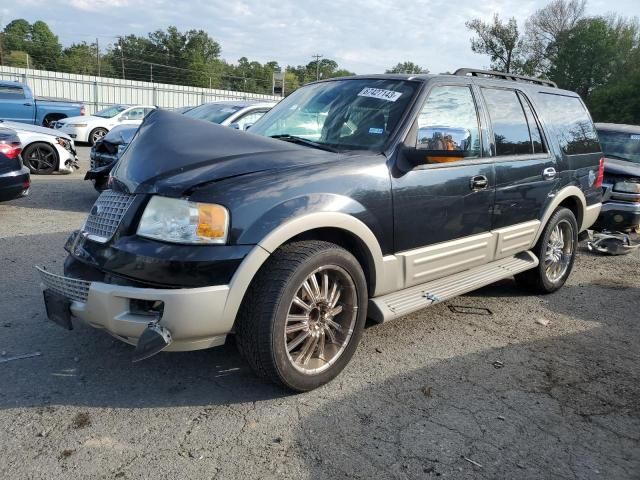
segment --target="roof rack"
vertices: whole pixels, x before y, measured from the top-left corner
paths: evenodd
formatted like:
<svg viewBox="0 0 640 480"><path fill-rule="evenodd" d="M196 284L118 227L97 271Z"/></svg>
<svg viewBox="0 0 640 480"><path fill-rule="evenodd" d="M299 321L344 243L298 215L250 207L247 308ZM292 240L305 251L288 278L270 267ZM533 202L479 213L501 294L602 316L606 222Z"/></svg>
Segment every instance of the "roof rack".
<svg viewBox="0 0 640 480"><path fill-rule="evenodd" d="M523 81L550 87L557 88L557 84L550 80L546 80L534 77L525 76L516 74L485 70L481 70L469 68L460 68L454 72L454 75L461 76L471 75L472 76L489 76L504 80L517 81Z"/></svg>

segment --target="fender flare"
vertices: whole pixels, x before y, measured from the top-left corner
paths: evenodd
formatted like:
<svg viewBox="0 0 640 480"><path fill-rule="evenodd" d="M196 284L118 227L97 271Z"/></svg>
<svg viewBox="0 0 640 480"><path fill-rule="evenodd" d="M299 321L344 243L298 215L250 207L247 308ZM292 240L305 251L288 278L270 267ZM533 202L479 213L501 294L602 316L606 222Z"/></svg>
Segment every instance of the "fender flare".
<svg viewBox="0 0 640 480"><path fill-rule="evenodd" d="M235 322L235 318L249 286L255 275L271 254L290 239L305 232L320 228L338 228L358 237L367 248L373 260L377 285L384 283L384 268L382 250L374 234L363 222L348 214L337 212L316 212L297 217L281 225L270 233L256 245L243 261L233 277L229 285L229 294L226 301L223 314L224 322L230 326Z"/></svg>
<svg viewBox="0 0 640 480"><path fill-rule="evenodd" d="M553 198L547 207L543 216L542 215L540 226L531 244L531 248L536 244L554 211L559 207L562 202L569 198L574 197L578 200L581 206L583 219L582 224L584 224L585 214L587 207L586 199L584 194L581 189L573 185L570 185L560 190L553 195ZM579 225L580 231L583 230L582 225Z"/></svg>

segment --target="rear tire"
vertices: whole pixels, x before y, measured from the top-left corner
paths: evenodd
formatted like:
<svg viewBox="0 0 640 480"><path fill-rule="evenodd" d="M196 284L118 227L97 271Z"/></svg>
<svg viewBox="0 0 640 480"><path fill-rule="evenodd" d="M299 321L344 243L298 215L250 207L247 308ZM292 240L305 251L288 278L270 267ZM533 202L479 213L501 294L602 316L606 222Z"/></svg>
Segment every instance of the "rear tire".
<svg viewBox="0 0 640 480"><path fill-rule="evenodd" d="M365 324L368 298L366 280L361 267L353 255L337 245L322 241L304 241L284 245L270 257L251 283L240 310L236 324L237 342L239 350L254 371L260 376L294 391L309 391L330 381L342 371L355 352Z"/></svg>
<svg viewBox="0 0 640 480"><path fill-rule="evenodd" d="M563 286L572 271L578 244L578 227L576 219L572 211L566 208L562 207L556 210L549 220L541 236L532 251L539 258L539 265L535 268L516 275L515 278L518 285L535 292L544 294L555 292Z"/></svg>

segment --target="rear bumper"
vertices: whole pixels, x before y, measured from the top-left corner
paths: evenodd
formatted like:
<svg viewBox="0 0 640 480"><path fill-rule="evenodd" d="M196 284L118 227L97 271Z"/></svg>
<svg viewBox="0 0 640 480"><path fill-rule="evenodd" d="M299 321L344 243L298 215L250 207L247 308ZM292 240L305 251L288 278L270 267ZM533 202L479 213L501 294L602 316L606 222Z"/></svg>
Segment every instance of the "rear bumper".
<svg viewBox="0 0 640 480"><path fill-rule="evenodd" d="M613 201L608 201L603 203L600 215L595 223L597 227L615 231L618 230L622 231L629 230L640 224L640 203L636 203Z"/></svg>
<svg viewBox="0 0 640 480"><path fill-rule="evenodd" d="M155 322L170 330L174 341L166 351L183 351L203 349L224 344L226 337L233 325L233 321L225 318L224 311L229 293L229 286L225 285L188 289L161 289L129 287L99 282L90 282L57 275L40 269L43 289L51 289L71 299L71 312L74 317L95 328L101 329L129 344L136 345L140 336L150 322ZM143 300L151 302L162 302L163 307L156 317L136 312L132 300Z"/></svg>
<svg viewBox="0 0 640 480"><path fill-rule="evenodd" d="M6 173L0 174L0 200L9 200L28 195L30 188L30 179L29 170L24 166L19 170L11 171Z"/></svg>

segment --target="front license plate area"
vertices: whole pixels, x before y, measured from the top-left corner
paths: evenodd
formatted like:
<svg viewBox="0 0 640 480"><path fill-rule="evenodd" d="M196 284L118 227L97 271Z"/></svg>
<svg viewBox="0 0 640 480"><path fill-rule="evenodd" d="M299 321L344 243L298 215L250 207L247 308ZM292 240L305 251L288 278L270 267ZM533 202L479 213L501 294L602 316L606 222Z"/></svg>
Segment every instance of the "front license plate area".
<svg viewBox="0 0 640 480"><path fill-rule="evenodd" d="M66 297L56 292L46 288L43 292L47 316L51 321L68 330L72 330L73 329L70 309L71 301Z"/></svg>

